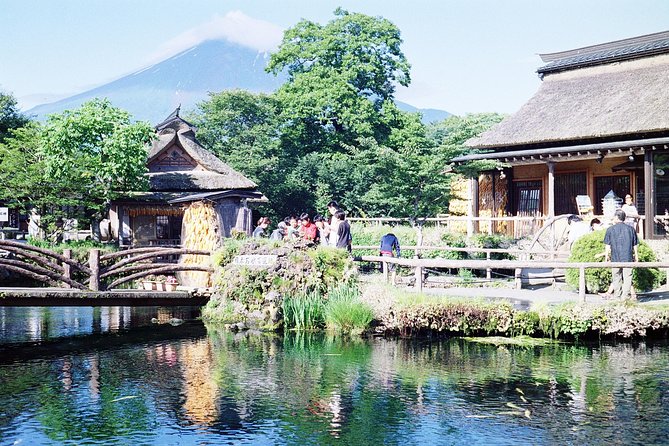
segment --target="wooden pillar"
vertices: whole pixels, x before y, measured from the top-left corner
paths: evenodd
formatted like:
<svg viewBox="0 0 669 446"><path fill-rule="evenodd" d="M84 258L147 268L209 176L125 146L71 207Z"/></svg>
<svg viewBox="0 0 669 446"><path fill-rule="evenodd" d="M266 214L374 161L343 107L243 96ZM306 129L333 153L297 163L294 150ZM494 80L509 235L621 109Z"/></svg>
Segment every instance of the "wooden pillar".
<svg viewBox="0 0 669 446"><path fill-rule="evenodd" d="M644 211L645 216L644 223L644 233L646 238L652 239L654 235L655 193L653 181L654 168L653 164L653 150L646 149L644 156L644 200L645 204Z"/></svg>
<svg viewBox="0 0 669 446"><path fill-rule="evenodd" d="M423 290L423 268L420 266L416 266L415 271L415 289L422 293Z"/></svg>
<svg viewBox="0 0 669 446"><path fill-rule="evenodd" d="M467 235L470 237L477 233L478 233L478 220L474 220L473 218L477 218L479 215L479 187L478 176L470 179L469 187L471 200L470 201L470 208L468 213L470 217L468 221Z"/></svg>
<svg viewBox="0 0 669 446"><path fill-rule="evenodd" d="M585 268L580 266L579 271L579 297L582 302L586 302L586 287L585 272Z"/></svg>
<svg viewBox="0 0 669 446"><path fill-rule="evenodd" d="M99 272L100 250L98 249L91 249L89 256L89 267L91 270L89 285L89 289L93 291L99 291L99 287L100 285L99 280L100 270Z"/></svg>
<svg viewBox="0 0 669 446"><path fill-rule="evenodd" d="M388 264L386 261L382 261L382 266L384 281L384 283L388 283L389 279L389 269Z"/></svg>
<svg viewBox="0 0 669 446"><path fill-rule="evenodd" d="M554 217L555 215L555 162L547 162L548 170L548 217Z"/></svg>
<svg viewBox="0 0 669 446"><path fill-rule="evenodd" d="M66 279L71 279L71 267L69 263L63 262L62 266L64 270L63 275ZM72 250L70 249L64 249L63 252L63 256L68 259L72 259ZM63 282L62 285L65 288L71 288L71 286L68 282Z"/></svg>

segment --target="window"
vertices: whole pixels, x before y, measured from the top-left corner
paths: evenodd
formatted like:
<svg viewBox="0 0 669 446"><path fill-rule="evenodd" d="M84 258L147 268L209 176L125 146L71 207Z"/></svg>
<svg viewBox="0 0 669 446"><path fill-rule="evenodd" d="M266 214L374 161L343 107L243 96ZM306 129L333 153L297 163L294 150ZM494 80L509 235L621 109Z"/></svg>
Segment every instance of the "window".
<svg viewBox="0 0 669 446"><path fill-rule="evenodd" d="M164 216L158 215L160 216L156 216L156 239L169 239L169 216Z"/></svg>
<svg viewBox="0 0 669 446"><path fill-rule="evenodd" d="M609 176L595 177L595 199L593 203L596 215L603 215L602 200L609 191L613 190L618 197L622 198L627 194L631 192L630 185L630 175L619 175L615 176Z"/></svg>
<svg viewBox="0 0 669 446"><path fill-rule="evenodd" d="M539 215L541 211L542 182L540 181L518 181L514 182L514 192L515 214L519 216L532 216Z"/></svg>
<svg viewBox="0 0 669 446"><path fill-rule="evenodd" d="M578 214L575 198L578 195L587 195L587 176L585 172L575 173L555 174L555 215L568 214Z"/></svg>

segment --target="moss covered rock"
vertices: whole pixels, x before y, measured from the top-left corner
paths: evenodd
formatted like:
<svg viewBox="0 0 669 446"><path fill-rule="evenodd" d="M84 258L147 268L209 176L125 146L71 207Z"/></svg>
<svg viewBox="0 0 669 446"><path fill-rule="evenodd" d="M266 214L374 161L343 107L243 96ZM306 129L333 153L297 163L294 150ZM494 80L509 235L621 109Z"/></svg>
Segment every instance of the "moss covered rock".
<svg viewBox="0 0 669 446"><path fill-rule="evenodd" d="M330 287L343 283L350 283L356 279L356 271L353 261L345 250L323 247L313 247L301 241L292 243L274 242L262 239L228 240L213 259L219 268L216 283L217 290L212 296L202 314L204 319L229 323L244 322L245 326L263 329L278 329L281 325L280 307L284 296L313 292L323 293ZM276 255L276 262L264 267L250 267L232 262L239 255Z"/></svg>

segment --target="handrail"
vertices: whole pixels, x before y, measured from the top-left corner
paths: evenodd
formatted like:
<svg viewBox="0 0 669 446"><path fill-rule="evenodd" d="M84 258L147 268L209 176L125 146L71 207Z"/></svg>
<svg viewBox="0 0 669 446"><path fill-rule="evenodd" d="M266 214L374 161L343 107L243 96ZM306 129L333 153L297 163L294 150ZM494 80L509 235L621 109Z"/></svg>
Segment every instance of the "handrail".
<svg viewBox="0 0 669 446"><path fill-rule="evenodd" d="M658 268L665 269L669 268L669 262L570 262L550 260L540 262L534 261L510 260L475 260L433 259L413 259L378 256L361 256L353 259L357 261L378 262L383 264L384 275L387 276L388 264L415 268L416 282L418 289L422 291L423 281L423 268L433 268L456 269L466 268L471 269L515 269L517 282L519 278L519 271L524 268L579 269L579 297L585 302L585 270L591 268Z"/></svg>
<svg viewBox="0 0 669 446"><path fill-rule="evenodd" d="M445 251L468 252L493 253L527 254L559 254L567 251L530 251L518 249L488 248L466 247L438 246L426 246L402 246L400 250L427 251L441 250ZM352 250L378 250L380 246L376 245L352 245Z"/></svg>

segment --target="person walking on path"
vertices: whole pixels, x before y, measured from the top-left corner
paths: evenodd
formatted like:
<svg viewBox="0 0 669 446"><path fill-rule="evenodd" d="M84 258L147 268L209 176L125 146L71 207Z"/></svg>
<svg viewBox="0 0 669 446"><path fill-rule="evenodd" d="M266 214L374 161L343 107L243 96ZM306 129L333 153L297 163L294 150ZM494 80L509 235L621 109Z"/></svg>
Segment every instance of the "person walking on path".
<svg viewBox="0 0 669 446"><path fill-rule="evenodd" d="M605 249L605 261L620 262L638 262L638 247L639 241L635 230L625 223L626 215L622 209L617 209L614 214L614 224L606 230L604 239ZM615 298L622 299L629 299L632 285L632 268L626 268L614 267L612 270L612 285Z"/></svg>

